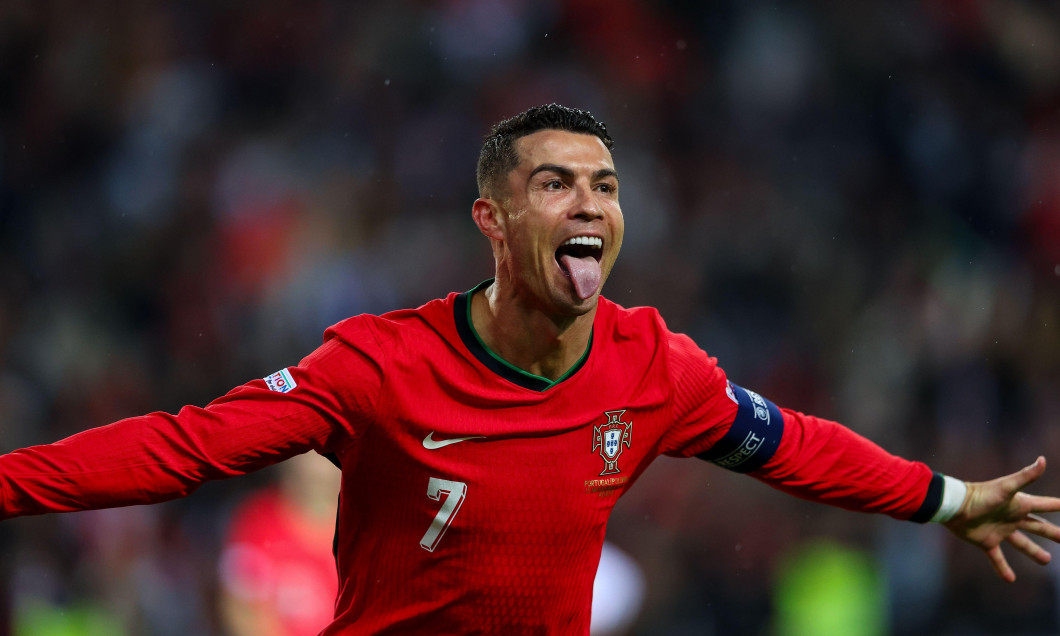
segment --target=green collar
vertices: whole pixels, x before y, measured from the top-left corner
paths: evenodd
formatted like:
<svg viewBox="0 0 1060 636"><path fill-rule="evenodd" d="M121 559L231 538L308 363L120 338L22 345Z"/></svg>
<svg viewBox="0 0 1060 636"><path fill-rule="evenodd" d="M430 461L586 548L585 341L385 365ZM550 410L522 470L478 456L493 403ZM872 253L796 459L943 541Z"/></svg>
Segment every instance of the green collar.
<svg viewBox="0 0 1060 636"><path fill-rule="evenodd" d="M471 353L484 365L496 374L517 385L538 392L547 390L571 377L585 364L593 344L593 335L591 334L586 350L576 363L562 376L555 381L524 371L506 361L488 348L477 333L471 320L471 297L478 291L487 287L493 283L493 279L487 279L470 290L458 295L454 304L454 320L461 340Z"/></svg>

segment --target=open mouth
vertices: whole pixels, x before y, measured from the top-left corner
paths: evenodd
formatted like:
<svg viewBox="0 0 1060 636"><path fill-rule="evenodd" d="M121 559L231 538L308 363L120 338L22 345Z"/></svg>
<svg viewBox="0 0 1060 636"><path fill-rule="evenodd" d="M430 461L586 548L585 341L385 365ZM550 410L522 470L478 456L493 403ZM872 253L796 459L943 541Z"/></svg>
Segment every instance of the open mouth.
<svg viewBox="0 0 1060 636"><path fill-rule="evenodd" d="M567 239L556 251L556 260L560 267L570 279L577 293L583 300L593 295L599 288L601 280L601 268L600 263L603 252L603 241L600 237L578 236Z"/></svg>
<svg viewBox="0 0 1060 636"><path fill-rule="evenodd" d="M599 237L579 236L567 240L556 250L556 260L563 266L563 256L568 255L574 258L592 258L598 262L602 259L603 240Z"/></svg>

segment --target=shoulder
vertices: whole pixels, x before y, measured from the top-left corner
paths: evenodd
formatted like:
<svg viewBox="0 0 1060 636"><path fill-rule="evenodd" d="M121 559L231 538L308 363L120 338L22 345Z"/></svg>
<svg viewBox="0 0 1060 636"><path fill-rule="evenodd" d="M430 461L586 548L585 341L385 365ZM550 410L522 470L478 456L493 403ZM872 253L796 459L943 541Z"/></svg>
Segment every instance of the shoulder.
<svg viewBox="0 0 1060 636"><path fill-rule="evenodd" d="M661 314L655 307L641 306L626 308L601 296L596 326L614 334L615 338L622 340L634 339L669 349L675 343L692 343L691 339L684 335L670 330Z"/></svg>
<svg viewBox="0 0 1060 636"><path fill-rule="evenodd" d="M453 307L457 293L451 293L447 297L432 300L416 308L396 310L379 315L363 314L345 319L327 329L324 337L325 341L336 339L348 344L359 346L372 341L378 346L386 348L394 344L398 344L419 333L437 332L443 330L453 322Z"/></svg>
<svg viewBox="0 0 1060 636"><path fill-rule="evenodd" d="M712 369L717 363L688 335L670 330L658 309L648 306L627 308L601 297L596 325L601 333L608 334L608 339L619 345L627 344L654 351L657 361L663 362L673 371L681 372L689 368Z"/></svg>
<svg viewBox="0 0 1060 636"><path fill-rule="evenodd" d="M600 296L597 313L596 326L605 328L623 336L630 337L639 336L645 338L652 338L660 336L667 331L664 320L656 308L647 306L639 306L628 308Z"/></svg>

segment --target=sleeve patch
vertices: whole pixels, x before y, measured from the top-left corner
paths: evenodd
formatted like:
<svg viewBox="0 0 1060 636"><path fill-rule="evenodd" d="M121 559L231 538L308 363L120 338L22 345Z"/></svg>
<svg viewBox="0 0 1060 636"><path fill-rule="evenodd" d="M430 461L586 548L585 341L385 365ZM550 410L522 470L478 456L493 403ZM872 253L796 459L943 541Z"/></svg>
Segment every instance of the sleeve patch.
<svg viewBox="0 0 1060 636"><path fill-rule="evenodd" d="M783 432L784 422L782 414L776 405L754 392L730 383L726 388L726 394L738 404L738 410L733 423L728 432L709 449L697 456L734 472L746 473L761 468L773 455L779 446Z"/></svg>
<svg viewBox="0 0 1060 636"><path fill-rule="evenodd" d="M275 392L286 393L297 387L297 384L287 369L283 369L263 378L270 390Z"/></svg>

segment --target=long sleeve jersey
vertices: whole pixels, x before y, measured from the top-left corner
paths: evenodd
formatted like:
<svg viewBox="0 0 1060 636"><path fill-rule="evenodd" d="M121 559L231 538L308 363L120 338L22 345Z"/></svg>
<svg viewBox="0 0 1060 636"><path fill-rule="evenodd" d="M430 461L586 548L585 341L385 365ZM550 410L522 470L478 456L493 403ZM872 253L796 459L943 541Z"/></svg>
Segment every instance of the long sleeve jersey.
<svg viewBox="0 0 1060 636"><path fill-rule="evenodd" d="M326 331L324 344L298 364L237 388L203 408L186 407L176 414L153 413L83 432L55 444L27 448L0 457L0 517L158 502L187 495L205 481L240 475L310 450L335 456L343 471L336 539L339 589L334 620L321 634L588 634L593 581L610 511L657 456L698 457L753 476L796 496L857 510L922 521L932 516L941 501L941 478L923 464L896 457L839 424L778 407L757 394L730 383L720 366L688 337L670 331L654 308L625 309L601 297L586 355L562 378L555 382L518 370L491 352L476 334L469 316L471 291L432 301L417 309L347 319Z"/></svg>

